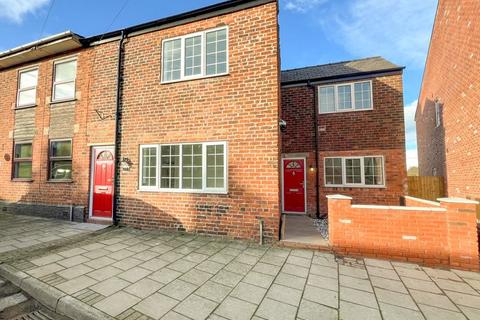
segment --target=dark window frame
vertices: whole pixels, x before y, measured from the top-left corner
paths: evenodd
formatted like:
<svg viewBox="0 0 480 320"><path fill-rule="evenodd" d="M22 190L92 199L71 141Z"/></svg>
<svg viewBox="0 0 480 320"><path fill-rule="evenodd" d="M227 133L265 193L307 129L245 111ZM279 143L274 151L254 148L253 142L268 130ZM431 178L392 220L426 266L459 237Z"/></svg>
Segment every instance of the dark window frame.
<svg viewBox="0 0 480 320"><path fill-rule="evenodd" d="M60 181L72 181L73 175L73 140L70 138L66 138L64 139L53 139L49 140L48 161L48 175L47 180L50 181L55 182ZM67 179L60 179L52 178L52 171L53 165L55 162L59 162L60 161L70 161L72 169L71 178ZM52 156L53 154L53 144L56 142L68 142L66 141L70 142L70 156L55 156L57 157Z"/></svg>
<svg viewBox="0 0 480 320"><path fill-rule="evenodd" d="M12 160L12 166L11 179L17 181L30 181L32 180L32 176L28 178L24 178L18 177L15 176L15 171L16 173L15 167L17 163L31 163L31 164L33 168L33 141L29 140L23 140L25 141L19 140L21 141L14 141L13 145ZM32 152L32 156L28 158L16 158L16 146L19 145L23 145L25 144L30 144L31 146Z"/></svg>

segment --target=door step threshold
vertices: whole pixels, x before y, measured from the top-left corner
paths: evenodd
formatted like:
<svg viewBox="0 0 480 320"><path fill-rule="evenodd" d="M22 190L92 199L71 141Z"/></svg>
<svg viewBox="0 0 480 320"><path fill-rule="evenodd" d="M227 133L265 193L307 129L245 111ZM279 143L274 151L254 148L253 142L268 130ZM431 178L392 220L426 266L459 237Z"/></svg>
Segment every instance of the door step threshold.
<svg viewBox="0 0 480 320"><path fill-rule="evenodd" d="M320 251L329 252L333 252L332 246L331 248L326 240L326 244L311 243L299 242L287 240L281 240L275 244L280 247L282 247L300 249L307 249Z"/></svg>
<svg viewBox="0 0 480 320"><path fill-rule="evenodd" d="M113 220L109 219L90 218L89 218L87 219L87 223L97 224L104 225L113 225Z"/></svg>

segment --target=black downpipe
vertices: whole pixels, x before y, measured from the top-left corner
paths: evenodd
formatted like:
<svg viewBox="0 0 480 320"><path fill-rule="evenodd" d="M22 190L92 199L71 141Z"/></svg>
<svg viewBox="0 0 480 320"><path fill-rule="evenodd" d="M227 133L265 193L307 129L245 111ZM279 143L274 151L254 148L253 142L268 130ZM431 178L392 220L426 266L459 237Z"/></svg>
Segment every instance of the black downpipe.
<svg viewBox="0 0 480 320"><path fill-rule="evenodd" d="M114 185L113 208L113 212L112 216L114 225L118 225L117 212L119 195L120 185L120 172L121 168L120 153L121 132L120 128L121 112L122 82L123 82L123 74L122 70L123 60L123 50L124 42L126 38L125 30L121 30L121 37L119 42L118 53L117 77L116 92L115 124L115 129L114 146L115 150Z"/></svg>
<svg viewBox="0 0 480 320"><path fill-rule="evenodd" d="M313 103L314 123L313 127L314 131L314 140L315 138L314 147L315 152L316 180L316 201L317 211L316 215L318 219L320 216L320 208L319 177L319 168L318 145L318 118L317 103L316 86L312 85L310 81L309 80L307 86L313 90Z"/></svg>

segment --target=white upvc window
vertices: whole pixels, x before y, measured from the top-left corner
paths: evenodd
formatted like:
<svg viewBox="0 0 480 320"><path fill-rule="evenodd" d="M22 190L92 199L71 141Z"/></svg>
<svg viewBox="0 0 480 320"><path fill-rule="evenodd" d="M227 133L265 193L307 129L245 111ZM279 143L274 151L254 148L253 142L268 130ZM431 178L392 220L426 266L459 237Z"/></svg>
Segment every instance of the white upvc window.
<svg viewBox="0 0 480 320"><path fill-rule="evenodd" d="M324 160L324 178L326 187L385 187L385 181L384 156L353 156L351 157L326 157Z"/></svg>
<svg viewBox="0 0 480 320"><path fill-rule="evenodd" d="M348 83L326 85L318 87L318 97L319 113L328 113L354 111L373 110L372 80Z"/></svg>
<svg viewBox="0 0 480 320"><path fill-rule="evenodd" d="M18 82L17 105L18 108L32 106L36 105L36 92L38 80L38 67L34 67L36 68L32 68L19 71L18 76Z"/></svg>
<svg viewBox="0 0 480 320"><path fill-rule="evenodd" d="M75 99L75 93L77 66L77 59L71 59L58 61L54 63L53 90L53 96L52 101L54 102L71 100Z"/></svg>
<svg viewBox="0 0 480 320"><path fill-rule="evenodd" d="M139 187L140 191L180 192L203 193L227 193L228 187L227 170L227 146L226 142L209 142L199 143L192 143L148 145L140 145L140 158Z"/></svg>
<svg viewBox="0 0 480 320"><path fill-rule="evenodd" d="M228 65L228 27L221 27L170 39L164 40L162 44L162 83L166 83L194 79L209 77L228 74L229 70Z"/></svg>

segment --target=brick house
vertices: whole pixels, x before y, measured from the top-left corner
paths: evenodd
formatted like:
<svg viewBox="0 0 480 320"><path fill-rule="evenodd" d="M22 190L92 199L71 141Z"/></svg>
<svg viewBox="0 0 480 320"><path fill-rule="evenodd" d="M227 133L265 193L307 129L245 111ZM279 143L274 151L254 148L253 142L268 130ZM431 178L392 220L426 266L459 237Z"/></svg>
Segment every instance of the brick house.
<svg viewBox="0 0 480 320"><path fill-rule="evenodd" d="M480 10L480 2L473 0L440 0L438 6L416 113L416 121L419 163L419 174L425 176L444 176L448 197L460 197L480 200L480 80L480 18L477 14Z"/></svg>
<svg viewBox="0 0 480 320"><path fill-rule="evenodd" d="M278 5L275 0L231 0L204 8L98 36L85 38L69 31L0 53L0 137L3 156L0 163L0 206L3 211L31 214L46 214L64 218L91 219L148 228L164 228L230 236L234 238L258 238L261 219L266 240L278 239L280 215L279 171L280 155L280 120Z"/></svg>
<svg viewBox="0 0 480 320"><path fill-rule="evenodd" d="M354 203L398 205L401 195L405 194L406 167L402 78L403 67L398 66L380 57L363 59L282 71L282 118L287 124L282 133L282 174L283 178L282 193L282 208L284 212L297 213L306 213L312 216L318 213L322 215L327 213L327 194L341 194L353 197Z"/></svg>

